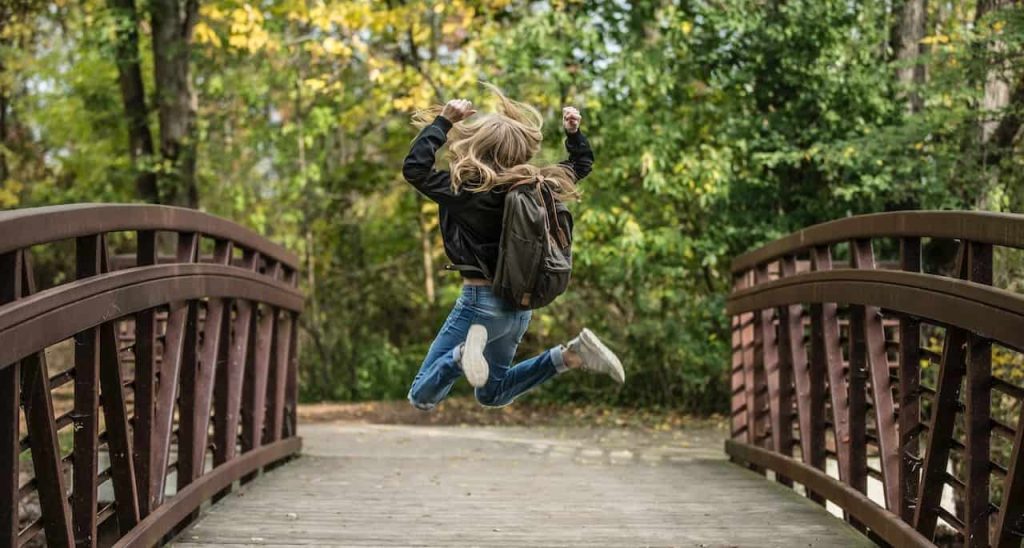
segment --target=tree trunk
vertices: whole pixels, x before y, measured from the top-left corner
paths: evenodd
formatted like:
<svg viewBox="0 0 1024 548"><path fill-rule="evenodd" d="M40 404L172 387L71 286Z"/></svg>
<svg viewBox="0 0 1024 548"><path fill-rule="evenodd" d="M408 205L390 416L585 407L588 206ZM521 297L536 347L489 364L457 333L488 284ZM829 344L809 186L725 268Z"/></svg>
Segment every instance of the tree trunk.
<svg viewBox="0 0 1024 548"><path fill-rule="evenodd" d="M979 125L978 142L980 146L981 188L976 198L975 207L985 210L997 210L1001 207L993 201L993 189L998 183L996 173L989 171L990 166L997 166L1012 146L1020 127L1020 120L1011 107L1011 103L1021 107L1024 97L1024 81L1017 83L1017 89L1012 92L1010 87L1011 69L1006 61L991 64L985 76L983 97L979 106ZM979 0L975 16L975 25L979 24L982 18L991 12L1017 3L1017 0ZM996 41L989 46L988 54L1000 55L1007 48L1003 42ZM1002 119L998 118L1000 113L1004 113Z"/></svg>
<svg viewBox="0 0 1024 548"><path fill-rule="evenodd" d="M921 97L915 88L924 83L927 75L925 63L916 62L924 51L924 47L921 42L925 35L927 15L927 0L905 0L898 10L898 17L893 38L893 47L897 64L896 76L900 89L905 95L907 103L907 111L912 114L920 111L923 106Z"/></svg>
<svg viewBox="0 0 1024 548"><path fill-rule="evenodd" d="M198 13L198 0L150 0L150 12L153 36L154 65L157 102L160 126L160 150L163 160L172 166L167 193L172 203L196 208L199 201L195 170L196 166L195 99L189 76L189 57L192 32Z"/></svg>
<svg viewBox="0 0 1024 548"><path fill-rule="evenodd" d="M109 5L118 17L115 47L116 60L122 97L129 133L129 152L134 167L137 172L135 183L137 197L143 201L151 203L160 203L156 174L151 165L154 159L154 145L148 122L145 92L140 64L138 42L139 19L134 0L109 0Z"/></svg>
<svg viewBox="0 0 1024 548"><path fill-rule="evenodd" d="M1007 77L1008 68L1004 62L993 65L986 75L986 80L984 86L984 94L981 105L981 114L983 118L981 126L981 143L988 144L999 125L999 120L989 118L995 113L1004 109L1010 104L1010 87ZM1014 4L1016 0L979 0L977 7L975 19L976 23L989 13L1000 8ZM996 41L990 48L998 53L1005 51L1005 44Z"/></svg>

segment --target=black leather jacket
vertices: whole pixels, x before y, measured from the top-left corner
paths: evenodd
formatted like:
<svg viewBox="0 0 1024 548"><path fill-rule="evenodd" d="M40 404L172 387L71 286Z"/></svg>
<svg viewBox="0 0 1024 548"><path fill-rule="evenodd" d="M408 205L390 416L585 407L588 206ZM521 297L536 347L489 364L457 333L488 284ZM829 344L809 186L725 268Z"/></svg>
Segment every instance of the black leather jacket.
<svg viewBox="0 0 1024 548"><path fill-rule="evenodd" d="M427 198L439 203L440 225L446 254L452 263L458 265L485 265L489 272L493 272L496 264L501 232L505 192L500 190L482 193L464 191L456 193L452 190L450 172L434 169L436 152L445 144L452 123L439 115L431 124L423 129L413 143L403 165L403 177ZM570 158L562 163L573 169L576 175L577 181L587 176L592 168L594 156L586 137L580 131L566 136L565 146ZM480 273L463 271L463 277L483 277Z"/></svg>

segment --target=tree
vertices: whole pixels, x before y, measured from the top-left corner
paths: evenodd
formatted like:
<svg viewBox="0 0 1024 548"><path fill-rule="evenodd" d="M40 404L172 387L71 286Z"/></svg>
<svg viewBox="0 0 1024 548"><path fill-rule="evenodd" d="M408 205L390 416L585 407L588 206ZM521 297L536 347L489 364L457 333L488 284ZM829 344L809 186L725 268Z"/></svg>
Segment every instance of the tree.
<svg viewBox="0 0 1024 548"><path fill-rule="evenodd" d="M921 42L925 36L927 19L927 0L906 0L896 10L897 16L893 44L895 53L897 82L907 98L907 111L912 114L920 111L923 107L922 98L917 88L925 82L927 64L921 62L920 57L924 52L925 46Z"/></svg>
<svg viewBox="0 0 1024 548"><path fill-rule="evenodd" d="M148 120L148 112L143 81L139 48L139 20L134 0L107 0L116 18L116 36L114 49L119 77L119 81L129 136L129 154L137 172L135 186L138 199L151 203L161 203L156 173L153 168L154 158L154 146Z"/></svg>
<svg viewBox="0 0 1024 548"><path fill-rule="evenodd" d="M149 0L153 50L156 99L160 124L160 151L167 168L167 179L170 184L164 186L170 202L196 208L199 200L196 172L195 96L192 89L189 70L192 33L198 17L198 0Z"/></svg>

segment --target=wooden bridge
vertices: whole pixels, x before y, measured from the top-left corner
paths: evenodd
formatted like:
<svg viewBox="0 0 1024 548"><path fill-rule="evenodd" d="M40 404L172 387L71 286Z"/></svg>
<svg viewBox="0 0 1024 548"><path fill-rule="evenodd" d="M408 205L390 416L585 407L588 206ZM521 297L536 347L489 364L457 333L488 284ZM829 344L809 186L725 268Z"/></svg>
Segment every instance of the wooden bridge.
<svg viewBox="0 0 1024 548"><path fill-rule="evenodd" d="M393 427L347 424L303 425L304 450L297 425L297 327L303 299L297 288L297 259L290 252L237 225L196 211L143 205L77 205L0 212L0 546L120 546L244 544L297 545L548 545L929 546L934 542L1020 547L1024 528L1023 462L1024 299L1010 273L1023 269L1024 216L955 212L900 212L850 218L806 229L735 259L728 313L733 317L732 418L725 445L714 432L680 432L661 438L626 431Z"/></svg>

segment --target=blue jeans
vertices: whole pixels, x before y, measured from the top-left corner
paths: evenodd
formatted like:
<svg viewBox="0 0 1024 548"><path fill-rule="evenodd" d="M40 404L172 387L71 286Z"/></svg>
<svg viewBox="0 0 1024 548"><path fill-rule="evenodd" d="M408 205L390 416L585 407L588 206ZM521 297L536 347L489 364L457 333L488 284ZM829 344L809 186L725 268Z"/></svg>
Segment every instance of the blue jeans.
<svg viewBox="0 0 1024 548"><path fill-rule="evenodd" d="M475 390L476 399L485 406L503 406L509 404L518 396L565 370L561 347L556 347L512 366L517 348L528 327L533 312L516 310L494 294L490 287L465 285L459 298L432 344L413 382L408 398L413 405L422 410L432 409L447 396L455 382L463 375L460 363L463 345L471 325L480 324L486 328L488 337L484 355L489 365L489 376L486 385Z"/></svg>

